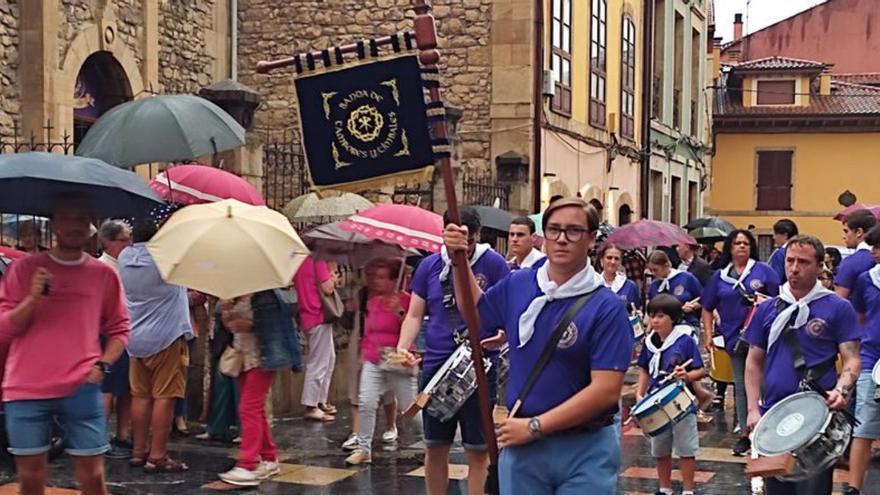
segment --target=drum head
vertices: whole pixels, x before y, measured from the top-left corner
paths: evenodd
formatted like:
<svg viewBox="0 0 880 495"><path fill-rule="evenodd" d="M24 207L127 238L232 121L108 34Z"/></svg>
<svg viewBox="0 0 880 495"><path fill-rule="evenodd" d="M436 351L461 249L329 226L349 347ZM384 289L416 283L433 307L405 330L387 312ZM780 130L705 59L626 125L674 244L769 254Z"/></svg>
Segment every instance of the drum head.
<svg viewBox="0 0 880 495"><path fill-rule="evenodd" d="M872 376L873 380L876 385L880 386L880 360L878 360L874 367L872 372Z"/></svg>
<svg viewBox="0 0 880 495"><path fill-rule="evenodd" d="M790 452L801 447L811 440L823 428L829 413L828 409L822 396L814 392L801 392L786 398L779 402L766 412L756 426L754 437L754 447L759 454L767 456L779 455Z"/></svg>
<svg viewBox="0 0 880 495"><path fill-rule="evenodd" d="M659 389L657 389L649 393L637 404L631 409L631 414L638 415L644 412L655 405L667 402L666 398L671 394L673 396L678 394L672 394L673 390L679 388L679 384L676 382L672 382L667 385Z"/></svg>

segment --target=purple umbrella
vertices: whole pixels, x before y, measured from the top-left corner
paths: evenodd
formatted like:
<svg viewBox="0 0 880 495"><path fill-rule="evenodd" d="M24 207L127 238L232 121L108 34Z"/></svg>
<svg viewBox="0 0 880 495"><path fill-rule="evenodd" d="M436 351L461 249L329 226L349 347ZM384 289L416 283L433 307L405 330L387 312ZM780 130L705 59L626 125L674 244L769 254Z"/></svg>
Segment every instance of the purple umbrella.
<svg viewBox="0 0 880 495"><path fill-rule="evenodd" d="M839 212L835 215L834 219L842 221L845 217L854 212L863 209L870 211L876 218L880 219L880 205L865 205L858 203L845 208Z"/></svg>
<svg viewBox="0 0 880 495"><path fill-rule="evenodd" d="M625 250L643 247L664 246L672 246L680 244L697 245L697 241L682 228L671 223L651 220L641 220L625 225L615 230L605 239L605 243L613 244Z"/></svg>

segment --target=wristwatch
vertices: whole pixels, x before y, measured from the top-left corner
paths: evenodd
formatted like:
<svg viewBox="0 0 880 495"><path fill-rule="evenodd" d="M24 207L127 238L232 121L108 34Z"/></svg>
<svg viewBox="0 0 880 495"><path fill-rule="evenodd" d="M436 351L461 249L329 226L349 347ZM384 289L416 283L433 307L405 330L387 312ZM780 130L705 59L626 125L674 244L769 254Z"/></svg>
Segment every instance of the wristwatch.
<svg viewBox="0 0 880 495"><path fill-rule="evenodd" d="M94 367L98 368L105 376L110 374L111 372L111 365L108 363L104 361L99 361L95 363Z"/></svg>
<svg viewBox="0 0 880 495"><path fill-rule="evenodd" d="M539 439L543 437L543 433L541 429L540 419L536 416L530 419L528 423L528 429L533 438Z"/></svg>
<svg viewBox="0 0 880 495"><path fill-rule="evenodd" d="M843 399L847 399L849 395L850 391L845 388L841 386L837 386L834 390L840 394L843 398Z"/></svg>

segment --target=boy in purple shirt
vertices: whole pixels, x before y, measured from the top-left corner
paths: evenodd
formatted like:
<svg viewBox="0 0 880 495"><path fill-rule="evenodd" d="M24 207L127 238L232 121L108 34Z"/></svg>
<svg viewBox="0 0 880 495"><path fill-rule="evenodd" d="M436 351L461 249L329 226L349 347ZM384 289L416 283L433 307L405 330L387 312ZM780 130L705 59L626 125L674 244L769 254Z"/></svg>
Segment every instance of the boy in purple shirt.
<svg viewBox="0 0 880 495"><path fill-rule="evenodd" d="M768 260L768 264L777 274L781 282L786 282L785 267L785 249L789 240L798 235L798 227L791 219L782 219L773 224L773 240L776 247Z"/></svg>
<svg viewBox="0 0 880 495"><path fill-rule="evenodd" d="M876 224L876 217L868 210L858 210L847 215L843 222L843 238L847 247L856 251L841 262L834 280L835 292L842 297L848 298L855 285L857 278L863 273L871 269L875 263L869 246L864 242L864 238L867 234Z"/></svg>
<svg viewBox="0 0 880 495"><path fill-rule="evenodd" d="M691 336L689 326L676 324L682 317L681 303L672 295L662 293L650 301L647 308L652 331L647 337L638 360L640 371L636 401L641 401L649 391L661 384L666 376L670 375L677 380L682 380L692 389L693 383L703 378L705 371L698 346ZM699 440L696 414L688 414L670 430L650 439L652 457L656 459L660 489L658 493L672 495L672 449L679 456L684 488L682 495L692 495L695 487L694 477L696 465L695 457L699 449ZM683 364L690 360L690 364Z"/></svg>
<svg viewBox="0 0 880 495"><path fill-rule="evenodd" d="M810 380L823 389L828 391L826 403L830 409L844 409L859 372L859 342L861 335L852 306L846 300L823 288L817 280L824 261L824 245L813 236L797 236L790 241L786 250L786 273L788 282L781 287L779 296L762 303L758 308L743 337L750 344L745 376L748 405L748 427L753 430L763 414L784 398L802 390L804 380ZM783 482L773 478L766 479L766 495L787 493L810 494L827 494L832 492L833 466L802 482ZM785 336L789 332L795 332L795 338L803 358L803 366L795 368L796 349L790 348ZM840 376L836 375L834 362L839 352L844 364Z"/></svg>

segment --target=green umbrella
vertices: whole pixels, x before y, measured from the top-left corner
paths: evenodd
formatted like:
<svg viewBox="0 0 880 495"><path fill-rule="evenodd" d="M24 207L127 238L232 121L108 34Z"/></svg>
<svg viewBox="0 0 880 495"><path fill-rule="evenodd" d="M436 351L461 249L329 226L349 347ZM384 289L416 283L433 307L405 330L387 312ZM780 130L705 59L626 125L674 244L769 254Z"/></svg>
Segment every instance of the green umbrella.
<svg viewBox="0 0 880 495"><path fill-rule="evenodd" d="M76 152L80 156L100 159L115 166L126 168L142 163L187 161L203 156L239 147L245 144L245 129L217 105L203 98L192 95L157 95L143 98L116 106L103 115L89 130Z"/></svg>
<svg viewBox="0 0 880 495"><path fill-rule="evenodd" d="M292 222L312 222L344 219L373 206L372 202L357 194L345 192L322 193L323 197L313 192L295 198L286 205L283 210L284 215Z"/></svg>

